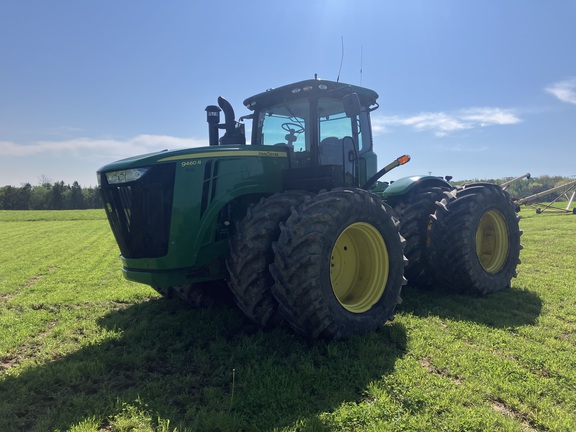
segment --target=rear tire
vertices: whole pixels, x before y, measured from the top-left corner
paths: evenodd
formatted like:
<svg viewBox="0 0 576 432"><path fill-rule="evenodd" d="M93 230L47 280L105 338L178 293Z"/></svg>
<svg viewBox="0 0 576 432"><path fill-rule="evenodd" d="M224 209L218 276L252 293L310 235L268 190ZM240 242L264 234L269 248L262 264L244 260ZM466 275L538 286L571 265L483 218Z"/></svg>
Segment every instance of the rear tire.
<svg viewBox="0 0 576 432"><path fill-rule="evenodd" d="M516 267L520 263L519 254L521 249L520 240L521 232L514 204L507 193L498 186L490 184L470 184L445 193L430 221L427 238L429 258L434 268L436 279L453 291L483 295L509 287L511 279L516 276Z"/></svg>
<svg viewBox="0 0 576 432"><path fill-rule="evenodd" d="M430 216L435 210L435 203L442 199L443 193L449 190L449 186L417 186L408 194L396 200L394 210L400 220L400 232L406 241L404 252L408 260L405 274L410 286L427 287L433 284L433 272L427 258L426 247L427 228Z"/></svg>
<svg viewBox="0 0 576 432"><path fill-rule="evenodd" d="M321 193L294 210L282 228L277 242L273 244L275 259L270 270L276 282L271 290L280 304L280 312L295 330L306 337L343 338L368 332L375 329L392 317L402 286L405 282L403 275L405 260L403 254L403 241L398 231L398 222L392 215L392 209L377 196L363 190L343 188Z"/></svg>
<svg viewBox="0 0 576 432"><path fill-rule="evenodd" d="M228 283L237 305L249 319L263 327L277 327L284 321L278 310L278 303L270 291L274 281L268 269L274 258L271 246L273 241L277 240L280 233L279 223L289 218L291 207L298 205L312 193L301 191L288 191L265 198L255 205L249 208L245 217L237 226L237 230L230 242L230 255L226 262L229 275Z"/></svg>

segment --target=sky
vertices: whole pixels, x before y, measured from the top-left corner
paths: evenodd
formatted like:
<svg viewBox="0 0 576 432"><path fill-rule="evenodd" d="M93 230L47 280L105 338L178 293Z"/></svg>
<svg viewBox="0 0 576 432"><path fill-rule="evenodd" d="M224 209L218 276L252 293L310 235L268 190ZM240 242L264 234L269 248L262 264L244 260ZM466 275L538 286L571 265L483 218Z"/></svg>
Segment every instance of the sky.
<svg viewBox="0 0 576 432"><path fill-rule="evenodd" d="M365 86L378 92L380 108L372 113L375 148L380 168L404 153L412 156L411 162L391 172L383 181L419 174L450 175L456 180L514 177L530 172L534 177L544 175L576 176L576 0L296 0L288 1L250 0L241 1L127 0L0 0L0 186L61 181L95 187L97 169L120 158L156 151L207 145L208 133L204 109L222 96L233 104L237 117L249 113L242 104L244 99L263 90L314 77Z"/></svg>

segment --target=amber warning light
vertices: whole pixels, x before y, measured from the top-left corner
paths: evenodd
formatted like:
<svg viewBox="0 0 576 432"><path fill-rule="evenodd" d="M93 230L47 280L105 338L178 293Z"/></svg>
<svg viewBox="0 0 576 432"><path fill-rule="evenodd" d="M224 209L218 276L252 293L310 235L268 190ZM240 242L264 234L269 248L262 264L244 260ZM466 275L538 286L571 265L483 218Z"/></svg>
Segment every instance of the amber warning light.
<svg viewBox="0 0 576 432"><path fill-rule="evenodd" d="M403 155L397 159L397 161L399 165L403 165L409 162L411 158L409 155Z"/></svg>

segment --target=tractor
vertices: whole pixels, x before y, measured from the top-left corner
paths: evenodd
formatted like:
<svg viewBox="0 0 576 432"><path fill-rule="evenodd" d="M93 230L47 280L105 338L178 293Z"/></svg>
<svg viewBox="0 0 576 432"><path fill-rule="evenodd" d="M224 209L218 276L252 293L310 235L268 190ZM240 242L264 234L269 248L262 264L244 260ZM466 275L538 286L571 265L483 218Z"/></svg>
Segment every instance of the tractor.
<svg viewBox="0 0 576 432"><path fill-rule="evenodd" d="M165 297L178 297L194 305L224 283L242 313L261 327L276 327L286 324L306 338L339 339L370 332L393 318L405 282L424 287L440 285L451 291L482 295L508 287L519 263L520 231L515 206L506 192L494 184L476 183L453 187L449 179L428 175L407 177L388 183L379 179L391 169L410 161L406 154L378 170L370 120L371 112L378 108L378 94L369 88L314 78L262 92L243 101L250 113L236 120L232 105L222 97L206 108L209 142L205 147L157 152L124 159L104 166L96 173L108 220L120 250L125 279L149 285ZM251 142L246 141L245 124L251 120Z"/></svg>

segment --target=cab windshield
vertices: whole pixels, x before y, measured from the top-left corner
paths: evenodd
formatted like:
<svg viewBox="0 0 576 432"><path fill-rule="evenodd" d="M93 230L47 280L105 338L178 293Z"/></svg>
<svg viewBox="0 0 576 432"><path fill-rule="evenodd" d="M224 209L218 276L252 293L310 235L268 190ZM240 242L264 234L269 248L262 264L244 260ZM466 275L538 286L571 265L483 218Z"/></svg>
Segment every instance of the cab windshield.
<svg viewBox="0 0 576 432"><path fill-rule="evenodd" d="M256 140L260 145L286 147L298 159L303 160L305 155L310 159L310 154L315 152L318 156L317 164L343 164L342 158L348 159L341 150L337 154L331 151L331 156L327 157L323 148L335 143L352 147L356 146L357 151L364 151L362 143L362 133L358 116L350 118L346 116L342 100L327 98L319 98L317 99L304 99L287 102L273 106L259 112L256 125L257 129ZM316 151L312 149L312 142L318 143ZM315 110L315 115L311 115L311 110ZM366 116L364 111L359 116ZM313 121L318 123L313 126Z"/></svg>

